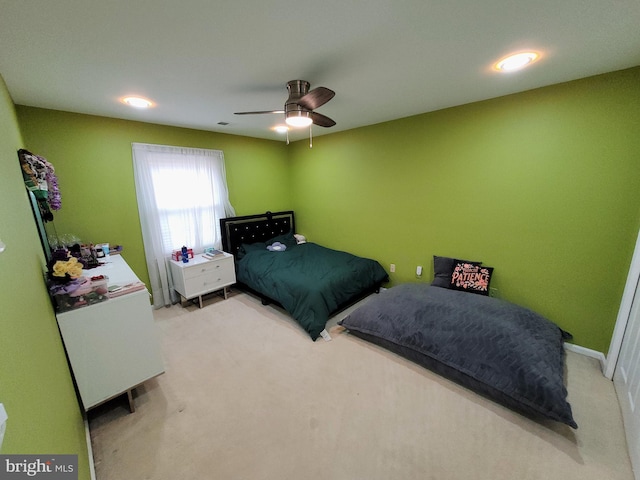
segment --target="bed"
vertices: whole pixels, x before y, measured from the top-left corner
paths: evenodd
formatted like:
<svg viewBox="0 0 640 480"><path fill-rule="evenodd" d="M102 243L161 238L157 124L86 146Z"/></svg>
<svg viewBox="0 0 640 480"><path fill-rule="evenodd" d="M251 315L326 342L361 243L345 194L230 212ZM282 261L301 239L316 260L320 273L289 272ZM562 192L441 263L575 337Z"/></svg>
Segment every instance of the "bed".
<svg viewBox="0 0 640 480"><path fill-rule="evenodd" d="M563 342L571 336L549 320L530 310L503 300L467 290L456 283L450 271L448 278L437 275L432 284L403 284L387 289L339 322L349 333L385 348L502 404L530 416L547 418L577 428L567 396L564 380L564 355ZM480 276L469 275L465 279L482 280ZM479 264L474 264L475 271L481 272ZM470 264L453 259L460 265Z"/></svg>
<svg viewBox="0 0 640 480"><path fill-rule="evenodd" d="M274 303L283 307L306 331L314 342L321 334L326 336L325 327L330 316L374 291L379 291L381 284L388 280L388 274L377 261L356 256L346 252L330 249L311 242L299 243L295 236L295 218L293 210L273 213L226 218L221 220L223 250L234 255L237 281L239 286L260 296L263 304Z"/></svg>

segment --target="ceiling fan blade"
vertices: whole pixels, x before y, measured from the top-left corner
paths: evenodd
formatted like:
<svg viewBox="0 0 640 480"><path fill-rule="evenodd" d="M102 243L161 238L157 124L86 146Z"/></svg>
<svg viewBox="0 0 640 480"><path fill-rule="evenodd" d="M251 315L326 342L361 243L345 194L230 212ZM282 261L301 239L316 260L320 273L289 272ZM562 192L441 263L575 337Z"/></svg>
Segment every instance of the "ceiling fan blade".
<svg viewBox="0 0 640 480"><path fill-rule="evenodd" d="M270 111L257 111L239 112L235 112L234 114L238 115L242 115L263 114L285 114L284 110L274 110Z"/></svg>
<svg viewBox="0 0 640 480"><path fill-rule="evenodd" d="M320 114L316 112L312 112L311 111L310 116L313 122L313 124L323 127L331 127L337 124L336 123L336 122L330 118L324 115Z"/></svg>
<svg viewBox="0 0 640 480"><path fill-rule="evenodd" d="M335 92L325 87L317 87L301 97L294 102L310 110L314 110L319 107L325 104L335 96Z"/></svg>

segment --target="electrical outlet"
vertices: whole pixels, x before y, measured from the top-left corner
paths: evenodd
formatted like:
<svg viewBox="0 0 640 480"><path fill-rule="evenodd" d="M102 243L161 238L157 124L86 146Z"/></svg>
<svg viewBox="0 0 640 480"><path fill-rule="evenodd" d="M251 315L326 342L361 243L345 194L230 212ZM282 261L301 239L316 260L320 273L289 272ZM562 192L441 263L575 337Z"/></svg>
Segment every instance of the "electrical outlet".
<svg viewBox="0 0 640 480"><path fill-rule="evenodd" d="M395 273L396 269L396 265L392 263L391 265L390 263L390 273Z"/></svg>
<svg viewBox="0 0 640 480"><path fill-rule="evenodd" d="M416 275L417 277L421 277L422 275L422 266L417 266L416 271Z"/></svg>

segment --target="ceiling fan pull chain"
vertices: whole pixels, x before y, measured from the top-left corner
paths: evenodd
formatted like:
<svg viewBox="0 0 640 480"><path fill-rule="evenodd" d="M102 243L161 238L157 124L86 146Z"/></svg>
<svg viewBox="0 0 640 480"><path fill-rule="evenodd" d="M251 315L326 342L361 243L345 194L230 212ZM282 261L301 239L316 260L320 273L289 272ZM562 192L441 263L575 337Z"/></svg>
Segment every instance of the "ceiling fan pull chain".
<svg viewBox="0 0 640 480"><path fill-rule="evenodd" d="M314 124L310 124L309 129L310 146L311 149L312 147L312 125Z"/></svg>
<svg viewBox="0 0 640 480"><path fill-rule="evenodd" d="M288 131L289 131L287 127L286 134L286 145L289 145L289 136Z"/></svg>

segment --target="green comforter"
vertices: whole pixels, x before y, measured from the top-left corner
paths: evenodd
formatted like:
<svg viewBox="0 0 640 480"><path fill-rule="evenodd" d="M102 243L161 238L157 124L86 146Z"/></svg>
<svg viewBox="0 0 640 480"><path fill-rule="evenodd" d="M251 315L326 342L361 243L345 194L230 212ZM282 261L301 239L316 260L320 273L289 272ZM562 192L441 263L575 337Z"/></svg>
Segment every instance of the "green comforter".
<svg viewBox="0 0 640 480"><path fill-rule="evenodd" d="M387 279L387 273L377 261L359 257L345 252L333 250L313 243L305 243L299 245L289 246L285 251L270 251L262 244L244 245L244 254L237 263L237 280L259 293L281 304L287 311L308 333L314 341L325 328L326 323L330 315L346 303L363 293L374 289Z"/></svg>

